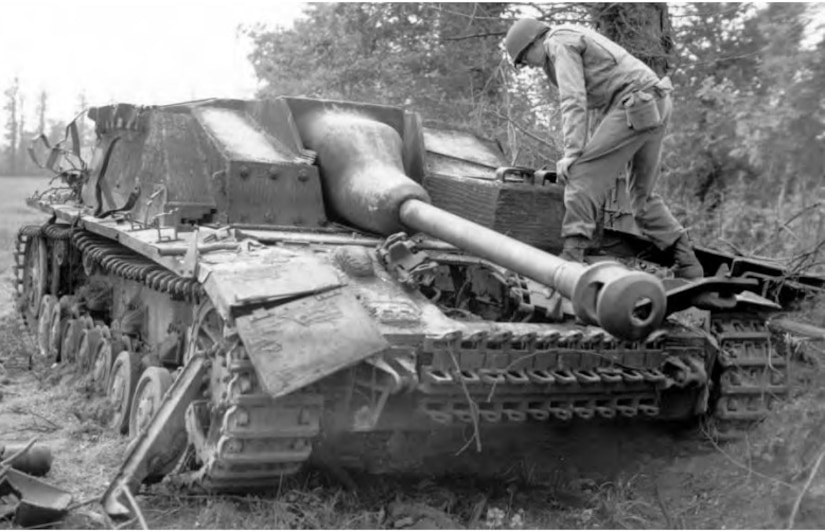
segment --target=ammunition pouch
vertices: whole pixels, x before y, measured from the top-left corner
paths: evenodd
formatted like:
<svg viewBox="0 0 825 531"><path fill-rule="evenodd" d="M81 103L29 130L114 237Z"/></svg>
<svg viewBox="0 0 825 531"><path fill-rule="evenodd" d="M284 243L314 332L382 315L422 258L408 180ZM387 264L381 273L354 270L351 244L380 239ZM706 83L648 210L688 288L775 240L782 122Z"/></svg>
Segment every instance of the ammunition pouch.
<svg viewBox="0 0 825 531"><path fill-rule="evenodd" d="M626 112L628 127L638 132L643 132L657 127L663 122L658 107L657 98L648 92L638 91L630 94L622 101L622 105Z"/></svg>
<svg viewBox="0 0 825 531"><path fill-rule="evenodd" d="M641 132L655 128L662 124L662 120L657 101L672 92L673 86L669 77L665 76L654 85L646 89L634 91L621 100L621 105L626 111L628 127L636 131Z"/></svg>

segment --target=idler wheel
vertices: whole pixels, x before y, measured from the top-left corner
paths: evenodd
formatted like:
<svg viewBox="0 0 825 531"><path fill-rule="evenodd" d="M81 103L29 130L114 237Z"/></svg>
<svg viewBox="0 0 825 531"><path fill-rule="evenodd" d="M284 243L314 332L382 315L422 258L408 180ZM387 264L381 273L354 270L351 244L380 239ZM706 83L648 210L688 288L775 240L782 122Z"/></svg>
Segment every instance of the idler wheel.
<svg viewBox="0 0 825 531"><path fill-rule="evenodd" d="M623 265L613 262L600 262L587 268L576 283L573 294L577 315L582 320L588 323L597 325L613 335L628 340L638 340L646 337L660 326L666 314L666 297L663 285L659 279L647 273L629 270Z"/></svg>
<svg viewBox="0 0 825 531"><path fill-rule="evenodd" d="M108 382L110 371L114 358L108 327L104 327L101 332L101 337L97 347L92 357L92 379L94 387L97 391L105 391Z"/></svg>
<svg viewBox="0 0 825 531"><path fill-rule="evenodd" d="M128 432L129 420L133 397L140 377L141 367L140 356L136 353L125 350L120 352L112 365L107 387L107 396L114 408L113 415L109 425L123 435Z"/></svg>
<svg viewBox="0 0 825 531"><path fill-rule="evenodd" d="M49 294L43 296L40 306L40 313L38 323L37 341L40 354L46 359L49 355L49 351L51 327L51 319L53 308L57 302L56 298Z"/></svg>
<svg viewBox="0 0 825 531"><path fill-rule="evenodd" d="M173 380L169 371L161 367L151 366L146 369L141 376L136 387L129 418L129 434L131 438L136 437L142 428L147 426L157 411L166 392L171 385Z"/></svg>

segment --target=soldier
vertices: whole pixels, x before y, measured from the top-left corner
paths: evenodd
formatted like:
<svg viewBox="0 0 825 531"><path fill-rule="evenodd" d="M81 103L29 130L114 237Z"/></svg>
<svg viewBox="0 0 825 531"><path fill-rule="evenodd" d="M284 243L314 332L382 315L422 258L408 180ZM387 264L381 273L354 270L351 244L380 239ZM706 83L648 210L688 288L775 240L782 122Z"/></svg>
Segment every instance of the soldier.
<svg viewBox="0 0 825 531"><path fill-rule="evenodd" d="M688 234L653 189L659 177L662 142L672 109L671 97L672 85L667 77L660 80L651 69L620 46L595 31L580 26L564 25L552 28L537 19L525 18L514 23L505 37L504 45L516 68L526 66L543 68L551 83L558 87L563 124L564 146L563 158L557 162L558 179L565 184L564 200L566 211L561 231L565 240L562 258L581 261L596 228L597 216L618 170L630 162L629 187L635 221L641 230L659 248L673 256L675 276L688 279L702 278L704 270L695 255ZM598 110L603 118L590 140L586 142L587 110Z"/></svg>

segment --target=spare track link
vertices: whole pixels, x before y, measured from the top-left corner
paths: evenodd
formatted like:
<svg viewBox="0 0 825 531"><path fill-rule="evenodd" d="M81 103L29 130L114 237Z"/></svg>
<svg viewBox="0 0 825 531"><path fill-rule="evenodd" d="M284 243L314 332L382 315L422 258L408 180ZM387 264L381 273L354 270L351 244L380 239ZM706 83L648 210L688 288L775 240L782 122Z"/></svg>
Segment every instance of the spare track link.
<svg viewBox="0 0 825 531"><path fill-rule="evenodd" d="M623 343L601 331L553 330L542 336L531 334L516 338L510 334L461 336L454 334L428 340L424 356L433 358L421 368L419 410L440 424L480 422L567 420L574 418L655 417L660 414L660 390L668 377L658 368L666 355L668 337L657 333L644 342ZM701 357L703 348L701 342L681 348L685 354Z"/></svg>
<svg viewBox="0 0 825 531"><path fill-rule="evenodd" d="M187 428L190 433L206 431L197 423L212 406L221 419L217 432L210 428L206 443L208 457L202 467L185 482L208 490L225 492L240 489L269 488L277 486L282 476L297 473L312 451L312 441L320 433L320 421L323 399L322 395L301 391L276 399L265 393L258 383L254 368L236 332L226 329L223 348L218 349L216 362L223 368L222 377L227 383L226 389L216 404L207 400L196 401L187 413Z"/></svg>
<svg viewBox="0 0 825 531"><path fill-rule="evenodd" d="M719 360L718 397L713 414L710 435L719 440L741 439L754 424L764 419L772 409L775 402L789 394L790 376L790 365L787 353L783 355L773 347L771 335L764 320L755 315L731 314L714 314L712 318L712 332L719 345Z"/></svg>

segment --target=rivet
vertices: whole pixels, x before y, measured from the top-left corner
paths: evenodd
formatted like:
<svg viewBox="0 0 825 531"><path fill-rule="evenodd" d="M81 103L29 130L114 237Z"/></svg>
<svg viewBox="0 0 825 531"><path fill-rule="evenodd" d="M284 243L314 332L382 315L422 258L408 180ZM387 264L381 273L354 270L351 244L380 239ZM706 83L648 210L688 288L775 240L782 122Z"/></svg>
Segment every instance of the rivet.
<svg viewBox="0 0 825 531"><path fill-rule="evenodd" d="M309 176L307 170L303 169L300 169L298 173L298 177L299 181L304 182L308 181Z"/></svg>
<svg viewBox="0 0 825 531"><path fill-rule="evenodd" d="M250 173L250 170L248 166L244 165L239 168L239 176L244 179L249 177Z"/></svg>
<svg viewBox="0 0 825 531"><path fill-rule="evenodd" d="M269 179L273 180L277 180L279 176L278 171L278 167L276 166L271 166L269 170L268 175Z"/></svg>

